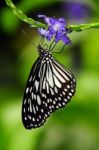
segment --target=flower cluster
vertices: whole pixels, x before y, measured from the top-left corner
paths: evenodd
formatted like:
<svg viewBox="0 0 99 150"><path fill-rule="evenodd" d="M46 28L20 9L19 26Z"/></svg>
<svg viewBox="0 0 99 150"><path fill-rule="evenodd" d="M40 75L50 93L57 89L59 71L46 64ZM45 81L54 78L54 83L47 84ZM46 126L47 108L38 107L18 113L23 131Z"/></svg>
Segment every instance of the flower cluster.
<svg viewBox="0 0 99 150"><path fill-rule="evenodd" d="M39 18L44 18L45 23L47 23L48 27L48 29L47 30L42 28L39 28L38 30L40 35L44 36L47 40L51 41L53 37L54 39L54 40L56 43L60 41L61 39L62 41L65 45L70 43L71 42L68 36L67 37L68 30L66 28L66 22L64 18L60 18L58 19L46 17L45 15L38 15Z"/></svg>

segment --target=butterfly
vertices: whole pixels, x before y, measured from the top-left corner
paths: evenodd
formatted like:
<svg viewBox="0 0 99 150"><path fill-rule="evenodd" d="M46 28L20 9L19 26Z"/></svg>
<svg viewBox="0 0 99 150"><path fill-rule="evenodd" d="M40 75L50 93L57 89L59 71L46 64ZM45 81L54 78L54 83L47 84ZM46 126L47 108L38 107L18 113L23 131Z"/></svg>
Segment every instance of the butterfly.
<svg viewBox="0 0 99 150"><path fill-rule="evenodd" d="M61 64L51 55L51 52L45 49L40 45L38 45L38 50L39 56L38 58L33 65L28 78L24 94L23 98L22 111L22 120L23 124L26 129L30 129L39 127L43 125L48 117L55 111L60 108L65 107L72 97L74 95L76 87L76 81L74 75Z"/></svg>

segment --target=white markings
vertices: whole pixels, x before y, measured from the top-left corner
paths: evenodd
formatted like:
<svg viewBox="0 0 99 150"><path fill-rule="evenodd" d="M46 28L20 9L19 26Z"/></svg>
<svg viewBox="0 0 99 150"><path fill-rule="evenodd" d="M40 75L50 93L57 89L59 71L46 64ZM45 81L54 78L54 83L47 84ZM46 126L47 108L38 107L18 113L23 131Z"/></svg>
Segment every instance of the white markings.
<svg viewBox="0 0 99 150"><path fill-rule="evenodd" d="M57 79L55 75L53 75L55 84L57 87L61 88L61 84L58 79Z"/></svg>
<svg viewBox="0 0 99 150"><path fill-rule="evenodd" d="M41 115L39 115L40 120L41 119Z"/></svg>
<svg viewBox="0 0 99 150"><path fill-rule="evenodd" d="M62 106L59 102L58 105L59 106L61 107Z"/></svg>
<svg viewBox="0 0 99 150"><path fill-rule="evenodd" d="M65 74L63 71L63 67L62 70L56 66L54 64L55 67L65 79L69 81L69 79L66 74L67 73L68 74L66 70L65 69Z"/></svg>
<svg viewBox="0 0 99 150"><path fill-rule="evenodd" d="M56 107L57 108L59 108L58 104Z"/></svg>
<svg viewBox="0 0 99 150"><path fill-rule="evenodd" d="M72 93L69 93L69 96L72 96Z"/></svg>
<svg viewBox="0 0 99 150"><path fill-rule="evenodd" d="M51 95L54 95L54 93L52 89L50 87Z"/></svg>
<svg viewBox="0 0 99 150"><path fill-rule="evenodd" d="M65 102L63 102L62 105L65 106Z"/></svg>
<svg viewBox="0 0 99 150"><path fill-rule="evenodd" d="M67 90L65 87L64 91L66 92Z"/></svg>
<svg viewBox="0 0 99 150"><path fill-rule="evenodd" d="M54 108L54 105L52 105L52 108Z"/></svg>
<svg viewBox="0 0 99 150"><path fill-rule="evenodd" d="M30 83L32 80L32 75L29 80Z"/></svg>
<svg viewBox="0 0 99 150"><path fill-rule="evenodd" d="M24 106L26 103L26 98L24 101Z"/></svg>
<svg viewBox="0 0 99 150"><path fill-rule="evenodd" d="M33 91L31 94L32 99L33 101Z"/></svg>
<svg viewBox="0 0 99 150"><path fill-rule="evenodd" d="M64 96L65 94L64 90L63 92L62 92Z"/></svg>
<svg viewBox="0 0 99 150"><path fill-rule="evenodd" d="M59 74L55 68L56 67L53 67L53 71L55 75L62 83L66 82L64 78ZM60 69L60 71L61 71L61 70Z"/></svg>
<svg viewBox="0 0 99 150"><path fill-rule="evenodd" d="M57 101L57 98L55 98L55 101Z"/></svg>
<svg viewBox="0 0 99 150"><path fill-rule="evenodd" d="M37 122L39 122L39 118L37 118Z"/></svg>
<svg viewBox="0 0 99 150"><path fill-rule="evenodd" d="M53 76L50 66L49 66L47 70L46 76L47 74L47 80L49 84L52 88L54 87Z"/></svg>
<svg viewBox="0 0 99 150"><path fill-rule="evenodd" d="M27 120L26 116L24 119Z"/></svg>
<svg viewBox="0 0 99 150"><path fill-rule="evenodd" d="M42 107L41 111L43 114L44 111Z"/></svg>
<svg viewBox="0 0 99 150"><path fill-rule="evenodd" d="M26 109L25 111L25 107L23 111L25 114Z"/></svg>
<svg viewBox="0 0 99 150"><path fill-rule="evenodd" d="M67 99L70 99L70 96L67 96Z"/></svg>
<svg viewBox="0 0 99 150"><path fill-rule="evenodd" d="M47 107L47 103L45 103L46 108Z"/></svg>
<svg viewBox="0 0 99 150"><path fill-rule="evenodd" d="M36 113L36 111L34 105L33 106L33 111L35 115Z"/></svg>
<svg viewBox="0 0 99 150"><path fill-rule="evenodd" d="M70 89L70 85L67 85L67 88Z"/></svg>
<svg viewBox="0 0 99 150"><path fill-rule="evenodd" d="M73 88L72 90L71 88L71 92L74 92Z"/></svg>
<svg viewBox="0 0 99 150"><path fill-rule="evenodd" d="M51 102L50 101L50 99L47 99L47 103Z"/></svg>
<svg viewBox="0 0 99 150"><path fill-rule="evenodd" d="M30 102L30 112L32 112L32 106L31 99L29 100Z"/></svg>
<svg viewBox="0 0 99 150"><path fill-rule="evenodd" d="M36 104L36 109L38 112L38 106Z"/></svg>
<svg viewBox="0 0 99 150"><path fill-rule="evenodd" d="M47 112L49 116L50 114L49 110L48 112Z"/></svg>
<svg viewBox="0 0 99 150"><path fill-rule="evenodd" d="M37 127L37 124L34 124L34 127Z"/></svg>
<svg viewBox="0 0 99 150"><path fill-rule="evenodd" d="M33 127L33 124L30 124L30 127Z"/></svg>
<svg viewBox="0 0 99 150"><path fill-rule="evenodd" d="M32 120L35 121L35 118L33 116Z"/></svg>
<svg viewBox="0 0 99 150"><path fill-rule="evenodd" d="M54 89L57 94L58 92L58 90L55 86L55 89Z"/></svg>
<svg viewBox="0 0 99 150"><path fill-rule="evenodd" d="M41 104L41 100L39 95L37 95L37 101L40 106Z"/></svg>
<svg viewBox="0 0 99 150"><path fill-rule="evenodd" d="M45 89L45 79L44 77L43 84L43 89Z"/></svg>
<svg viewBox="0 0 99 150"><path fill-rule="evenodd" d="M62 66L57 62L54 60L54 63L58 66L59 66L60 69L67 74L69 75L67 76L70 76L72 78L71 72L65 68L66 69L62 68L64 67Z"/></svg>
<svg viewBox="0 0 99 150"><path fill-rule="evenodd" d="M66 102L69 100L65 99L63 100Z"/></svg>
<svg viewBox="0 0 99 150"><path fill-rule="evenodd" d="M45 100L46 98L46 93L45 95Z"/></svg>
<svg viewBox="0 0 99 150"><path fill-rule="evenodd" d="M52 99L50 99L50 102L52 102Z"/></svg>
<svg viewBox="0 0 99 150"><path fill-rule="evenodd" d="M56 101L53 101L53 104L56 104Z"/></svg>
<svg viewBox="0 0 99 150"><path fill-rule="evenodd" d="M58 100L61 100L61 97L58 97Z"/></svg>
<svg viewBox="0 0 99 150"><path fill-rule="evenodd" d="M36 95L34 93L34 100L36 100Z"/></svg>
<svg viewBox="0 0 99 150"><path fill-rule="evenodd" d="M73 77L74 84L76 82L74 78Z"/></svg>
<svg viewBox="0 0 99 150"><path fill-rule="evenodd" d="M51 105L50 104L49 109L52 109Z"/></svg>
<svg viewBox="0 0 99 150"><path fill-rule="evenodd" d="M32 91L32 86L30 89L30 94Z"/></svg>
<svg viewBox="0 0 99 150"><path fill-rule="evenodd" d="M28 116L28 117L31 121L31 116L29 115Z"/></svg>
<svg viewBox="0 0 99 150"><path fill-rule="evenodd" d="M59 95L62 97L62 94Z"/></svg>
<svg viewBox="0 0 99 150"><path fill-rule="evenodd" d="M42 94L42 97L45 97L45 94Z"/></svg>
<svg viewBox="0 0 99 150"><path fill-rule="evenodd" d="M26 95L28 93L29 89L30 88L26 88Z"/></svg>
<svg viewBox="0 0 99 150"><path fill-rule="evenodd" d="M52 111L52 109L50 109L50 114Z"/></svg>
<svg viewBox="0 0 99 150"><path fill-rule="evenodd" d="M46 88L48 95L49 93L49 86L47 81L46 83Z"/></svg>
<svg viewBox="0 0 99 150"><path fill-rule="evenodd" d="M37 80L35 81L36 93L38 91L39 83Z"/></svg>
<svg viewBox="0 0 99 150"><path fill-rule="evenodd" d="M45 114L45 118L46 117L49 115Z"/></svg>

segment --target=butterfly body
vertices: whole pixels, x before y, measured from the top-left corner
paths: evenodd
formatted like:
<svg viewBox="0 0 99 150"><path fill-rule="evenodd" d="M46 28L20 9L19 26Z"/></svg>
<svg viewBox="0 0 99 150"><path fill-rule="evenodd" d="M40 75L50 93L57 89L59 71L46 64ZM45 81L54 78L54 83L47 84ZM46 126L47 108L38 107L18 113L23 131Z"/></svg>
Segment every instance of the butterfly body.
<svg viewBox="0 0 99 150"><path fill-rule="evenodd" d="M26 86L23 99L22 110L22 120L24 125L26 129L30 129L39 127L43 125L48 117L49 117L51 113L58 109L63 107L68 103L75 92L76 84L75 78L71 72L66 69L65 68L62 64L59 63L56 59L52 57L51 52L43 49L39 44L38 46L38 50L39 56L35 63L33 64Z"/></svg>

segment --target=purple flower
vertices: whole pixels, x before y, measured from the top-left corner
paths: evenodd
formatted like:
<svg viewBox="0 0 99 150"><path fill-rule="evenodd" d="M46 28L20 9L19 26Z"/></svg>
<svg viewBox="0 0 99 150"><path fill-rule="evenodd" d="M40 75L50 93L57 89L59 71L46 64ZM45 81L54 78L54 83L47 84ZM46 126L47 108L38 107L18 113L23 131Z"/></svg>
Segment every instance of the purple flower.
<svg viewBox="0 0 99 150"><path fill-rule="evenodd" d="M40 28L39 27L38 32L48 40L50 41L52 38L52 36L49 31L42 28Z"/></svg>
<svg viewBox="0 0 99 150"><path fill-rule="evenodd" d="M45 37L46 39L50 41L50 39L51 41L53 37L54 39L54 40L56 43L60 41L61 39L64 44L69 44L70 42L70 40L67 36L68 30L66 28L66 22L64 18L60 18L58 19L46 17L45 15L38 15L39 18L44 18L45 23L47 23L48 27L48 29L47 30L42 28L40 28L38 29L39 33Z"/></svg>

